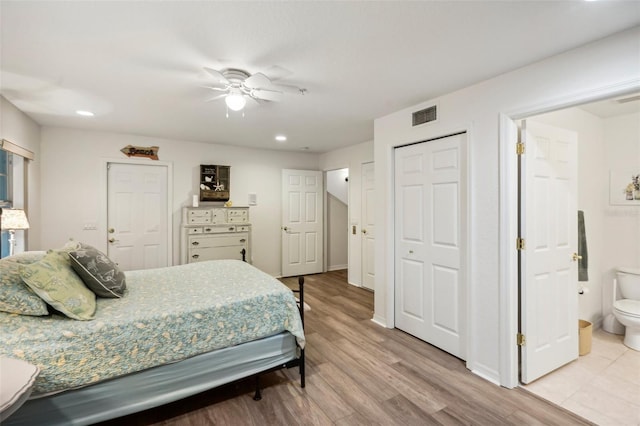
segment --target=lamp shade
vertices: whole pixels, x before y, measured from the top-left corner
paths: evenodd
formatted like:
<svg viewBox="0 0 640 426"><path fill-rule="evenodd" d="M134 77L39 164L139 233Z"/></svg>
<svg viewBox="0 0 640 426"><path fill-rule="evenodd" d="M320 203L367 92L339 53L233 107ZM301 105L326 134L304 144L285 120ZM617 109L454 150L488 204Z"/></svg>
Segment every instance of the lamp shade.
<svg viewBox="0 0 640 426"><path fill-rule="evenodd" d="M2 215L0 219L1 225L1 230L22 230L29 229L29 223L26 216L24 210L20 209L2 209Z"/></svg>
<svg viewBox="0 0 640 426"><path fill-rule="evenodd" d="M231 93L226 96L225 101L228 108L234 111L239 111L244 108L246 104L246 100L244 96L240 93Z"/></svg>

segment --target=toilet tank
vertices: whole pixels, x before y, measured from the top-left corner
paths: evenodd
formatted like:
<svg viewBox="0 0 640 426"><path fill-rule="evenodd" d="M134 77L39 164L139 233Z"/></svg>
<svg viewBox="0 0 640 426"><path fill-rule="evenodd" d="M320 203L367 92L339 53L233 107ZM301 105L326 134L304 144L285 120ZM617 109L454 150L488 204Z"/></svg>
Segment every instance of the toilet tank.
<svg viewBox="0 0 640 426"><path fill-rule="evenodd" d="M636 268L620 267L617 271L616 275L618 286L618 291L621 298L625 299L640 300L640 269Z"/></svg>

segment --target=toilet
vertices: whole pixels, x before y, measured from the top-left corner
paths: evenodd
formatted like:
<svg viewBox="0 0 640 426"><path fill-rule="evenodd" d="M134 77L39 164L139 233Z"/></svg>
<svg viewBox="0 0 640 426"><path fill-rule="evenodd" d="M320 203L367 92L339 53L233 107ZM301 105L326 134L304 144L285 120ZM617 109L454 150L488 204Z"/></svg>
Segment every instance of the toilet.
<svg viewBox="0 0 640 426"><path fill-rule="evenodd" d="M621 267L617 270L616 277L616 283L614 283L614 300L613 311L614 315L619 322L626 327L624 343L628 347L640 352L640 269ZM620 299L616 300L618 295Z"/></svg>

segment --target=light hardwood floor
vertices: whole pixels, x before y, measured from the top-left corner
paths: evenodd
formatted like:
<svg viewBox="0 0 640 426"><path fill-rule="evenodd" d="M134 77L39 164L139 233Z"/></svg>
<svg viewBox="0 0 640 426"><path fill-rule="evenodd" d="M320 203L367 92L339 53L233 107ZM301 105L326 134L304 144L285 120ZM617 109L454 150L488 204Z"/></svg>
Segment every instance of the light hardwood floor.
<svg viewBox="0 0 640 426"><path fill-rule="evenodd" d="M401 331L382 328L371 322L373 307L373 293L346 284L346 270L306 276L305 299L312 309L306 313L307 361L307 388L300 388L297 369L269 373L262 377L262 401L253 401L253 380L249 379L215 389L175 403L105 423L104 425L343 425L458 425L588 425L588 421L521 389L510 390L496 386L476 376L466 369L462 361ZM287 285L294 286L295 279L283 279Z"/></svg>

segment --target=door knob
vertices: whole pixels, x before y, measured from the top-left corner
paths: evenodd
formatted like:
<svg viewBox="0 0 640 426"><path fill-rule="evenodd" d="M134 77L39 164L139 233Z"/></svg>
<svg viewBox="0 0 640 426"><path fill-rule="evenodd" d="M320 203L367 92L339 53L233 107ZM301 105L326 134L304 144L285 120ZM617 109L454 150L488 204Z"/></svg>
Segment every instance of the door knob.
<svg viewBox="0 0 640 426"><path fill-rule="evenodd" d="M115 233L115 229L113 228L109 228L108 231L108 233Z"/></svg>
<svg viewBox="0 0 640 426"><path fill-rule="evenodd" d="M582 257L582 256L576 253L573 253L572 255L572 259L573 261L577 261L583 258Z"/></svg>
<svg viewBox="0 0 640 426"><path fill-rule="evenodd" d="M288 231L288 227L284 226L282 229L286 232Z"/></svg>
<svg viewBox="0 0 640 426"><path fill-rule="evenodd" d="M367 234L367 230L366 229L362 229L362 231L360 231L364 234Z"/></svg>
<svg viewBox="0 0 640 426"><path fill-rule="evenodd" d="M111 237L111 239L110 237L108 241L111 243L114 243L116 241L115 238Z"/></svg>

